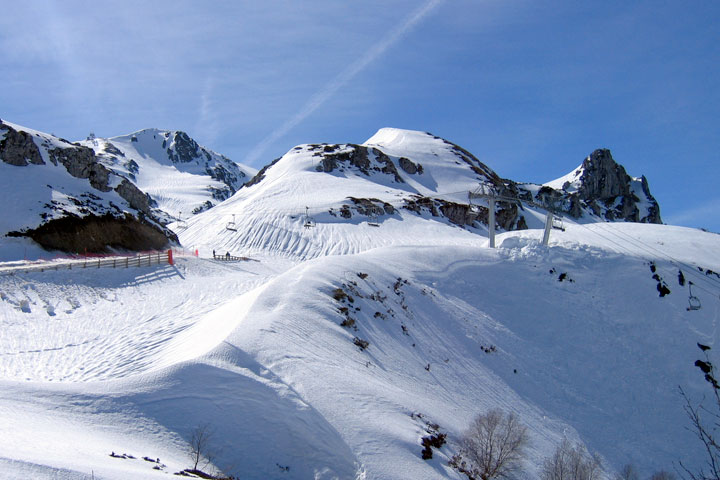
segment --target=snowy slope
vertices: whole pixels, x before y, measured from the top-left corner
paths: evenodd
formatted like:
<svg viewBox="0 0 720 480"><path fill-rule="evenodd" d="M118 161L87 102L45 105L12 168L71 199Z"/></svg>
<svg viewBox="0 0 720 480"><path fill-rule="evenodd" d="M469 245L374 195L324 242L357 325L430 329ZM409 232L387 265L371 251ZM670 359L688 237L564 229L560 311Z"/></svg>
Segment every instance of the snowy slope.
<svg viewBox="0 0 720 480"><path fill-rule="evenodd" d="M57 272L0 278L2 322L0 370L4 372L0 397L2 463L9 471L49 479L62 470L104 478L162 478L142 456L160 458L166 472L188 467L185 444L196 425L212 425L217 466L249 478L460 478L445 465L454 447L443 447L430 462L420 459L420 441L429 423L436 423L455 440L472 415L496 406L517 412L532 433L525 478L535 478L538 466L563 436L581 440L604 456L608 469L630 461L648 473L680 458L690 463L699 461L676 388L680 384L695 397L705 390L695 366L696 341L716 345L717 298L699 289L703 310L686 312L686 291L674 283L675 263L697 262L705 269L720 269L718 236L677 227L615 224L569 228L548 247L538 246L539 231L503 233L499 249L418 244L375 249L358 255L324 257L300 263L270 254L237 265L202 259L182 260L179 266L92 272ZM660 299L648 262L652 260L673 293ZM710 293L716 288L686 270L686 275ZM347 317L340 309L347 307L355 328L340 325ZM135 460L109 457L110 452L133 454ZM370 342L364 351L352 342L356 337ZM354 300L335 300L338 287ZM558 282L561 272L574 281Z"/></svg>
<svg viewBox="0 0 720 480"><path fill-rule="evenodd" d="M228 198L233 194L256 173L256 169L235 163L226 157L199 145L184 132L146 129L131 134L104 139L92 136L80 143L94 149L101 161L111 169L131 178L139 188L151 196L159 208L171 218L183 220Z"/></svg>
<svg viewBox="0 0 720 480"><path fill-rule="evenodd" d="M467 157L453 145L429 134L395 129L384 129L363 145L302 145L294 148L276 162L262 170L255 179L231 198L216 207L189 220L187 230L181 233L181 243L208 249L250 252L270 250L307 258L325 255L357 253L374 247L408 243L416 239L431 241L441 236L444 242L465 245L486 242L487 229L479 219L481 214L469 211L468 192L482 184L502 184L498 176L483 164ZM453 223L438 202L458 206L465 214L466 222ZM532 208L524 215L532 225L541 226L543 220L534 218ZM418 171L410 174L402 168L402 158L412 163ZM308 218L315 227L305 229Z"/></svg>
<svg viewBox="0 0 720 480"><path fill-rule="evenodd" d="M697 400L708 389L695 365L698 341L716 348L720 281L720 236L681 227L626 223L566 223L565 231L553 230L549 246L541 246L544 211L526 205L520 212L531 229L499 233L496 249L490 249L482 221L457 222L458 205L467 204L467 192L480 184L505 185L494 172L454 145L428 134L385 128L363 145L301 145L267 168L225 202L188 220L181 243L200 250L200 258L181 258L175 266L24 273L0 278L0 466L7 478L161 478L192 466L186 447L194 429L207 425L213 434L209 447L216 468L245 479L416 479L463 478L446 464L470 418L495 406L518 414L531 432L522 478L536 479L541 464L563 438L583 443L601 455L608 475L627 462L635 464L645 476L680 459L690 467L703 461L686 419L677 386ZM421 459L421 439L436 426L449 440L429 461ZM703 308L688 312L688 285L679 285L678 272L691 282ZM223 262L212 259L212 251L248 255L247 262Z"/></svg>

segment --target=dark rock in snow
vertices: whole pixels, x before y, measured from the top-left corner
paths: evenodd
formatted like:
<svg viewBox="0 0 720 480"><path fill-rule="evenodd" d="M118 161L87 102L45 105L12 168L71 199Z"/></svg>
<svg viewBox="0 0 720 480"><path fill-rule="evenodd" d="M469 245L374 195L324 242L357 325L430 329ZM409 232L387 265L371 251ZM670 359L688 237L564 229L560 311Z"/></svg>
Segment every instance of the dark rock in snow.
<svg viewBox="0 0 720 480"><path fill-rule="evenodd" d="M4 131L5 137L0 143L0 157L6 163L17 166L25 166L29 164L41 165L44 164L40 151L29 133L22 131L18 131L6 124L0 122L0 134Z"/></svg>

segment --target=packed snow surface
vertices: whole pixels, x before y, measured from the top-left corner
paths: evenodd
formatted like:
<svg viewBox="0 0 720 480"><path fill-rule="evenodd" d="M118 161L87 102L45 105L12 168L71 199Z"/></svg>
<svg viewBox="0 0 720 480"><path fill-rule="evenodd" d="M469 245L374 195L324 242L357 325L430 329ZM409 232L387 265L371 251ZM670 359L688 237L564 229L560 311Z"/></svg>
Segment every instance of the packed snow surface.
<svg viewBox="0 0 720 480"><path fill-rule="evenodd" d="M646 476L677 461L696 466L704 460L684 414L678 385L696 400L709 390L694 362L701 357L696 342L716 347L720 283L720 236L674 226L619 223L567 224L565 231L553 230L549 246L541 245L541 228L498 234L496 249L489 249L485 229L460 227L431 216L398 209L371 226L361 214L346 218L335 215L350 195L393 203L411 193L459 200L477 180L463 165L452 163L447 174L437 158L447 153L448 144L418 132L383 129L367 143L394 157L404 156L425 167L425 173L401 184L384 174L363 175L351 170L319 172L310 147L300 146L268 169L263 180L208 211L191 218L180 241L201 256L179 258L175 264L125 269L79 269L0 275L0 466L4 478L165 478L193 465L187 452L192 433L205 426L212 434L206 450L213 462L201 468L252 479L415 479L464 478L447 465L470 418L494 407L517 413L531 435L521 478L535 479L543 462L565 437L601 454L607 474L631 462ZM448 443L423 461L421 439L435 428L448 435ZM703 307L688 312L688 280ZM213 259L213 251L245 257L242 262ZM305 206L315 226L306 227ZM672 292L659 297L659 284ZM687 282L679 285L680 270Z"/></svg>

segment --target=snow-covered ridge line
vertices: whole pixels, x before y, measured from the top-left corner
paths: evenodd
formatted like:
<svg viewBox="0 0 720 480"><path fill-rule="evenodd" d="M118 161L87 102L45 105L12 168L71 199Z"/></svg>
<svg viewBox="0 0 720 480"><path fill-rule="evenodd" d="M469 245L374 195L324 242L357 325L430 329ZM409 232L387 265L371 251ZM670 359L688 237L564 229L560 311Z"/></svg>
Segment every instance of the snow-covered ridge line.
<svg viewBox="0 0 720 480"><path fill-rule="evenodd" d="M257 172L254 168L237 164L226 157L200 145L185 132L154 129L141 130L127 135L105 138L90 136L80 143L93 149L102 163L111 169L130 178L153 199L157 208L165 213L169 220L185 220L192 215L208 209L228 198L246 183Z"/></svg>
<svg viewBox="0 0 720 480"><path fill-rule="evenodd" d="M635 187L619 165L614 162L609 153L590 155L580 191L564 191L545 186L518 183L503 179L469 152L448 141L428 133L384 128L363 144L310 144L297 146L264 168L229 200L189 221L180 234L182 243L235 251L275 251L302 258L357 253L376 247L430 240L449 227L455 231L454 240L464 244L484 244L488 229L489 205L486 199L469 199L469 193L482 189L513 201L497 201L495 210L496 230L503 231L542 228L548 209L565 216L569 223L591 223L611 220L659 223L659 211L649 193ZM618 171L617 178L606 175L608 170Z"/></svg>

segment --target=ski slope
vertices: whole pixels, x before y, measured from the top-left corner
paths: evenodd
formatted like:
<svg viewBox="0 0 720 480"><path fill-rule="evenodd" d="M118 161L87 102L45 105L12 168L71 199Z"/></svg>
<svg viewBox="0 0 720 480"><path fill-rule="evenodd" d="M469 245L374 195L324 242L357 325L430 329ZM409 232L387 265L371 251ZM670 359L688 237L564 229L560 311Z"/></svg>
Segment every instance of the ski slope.
<svg viewBox="0 0 720 480"><path fill-rule="evenodd" d="M193 466L187 449L194 430L206 426L213 434L207 448L213 462L201 468L252 479L462 479L447 465L470 418L494 407L517 413L531 435L520 478L536 479L542 464L564 438L584 444L602 457L606 478L626 463L633 463L645 477L680 460L692 467L704 461L682 408L679 385L695 400L708 390L694 362L699 356L696 341L717 348L720 292L720 237L716 234L665 225L565 222L565 231L553 230L547 247L541 244L544 212L525 208L529 229L498 234L496 250L488 248L487 230L478 224L459 226L441 215L401 208L412 194L461 203L482 175L455 158L451 144L426 134L386 129L368 141L368 174L343 164L327 172L316 153L328 147L339 153L354 151L352 146L299 146L263 172L263 178L214 208L194 216L180 232L182 245L200 251L200 258L180 258L175 265L120 269L50 271L0 275L0 464L4 478L42 478L159 479ZM400 173L403 181L380 169L382 158L370 149L377 148L397 162L401 156L423 166L423 174ZM391 204L372 226L370 217L357 211L349 196ZM448 443L423 461L421 439L436 428L448 435ZM688 312L688 285L679 285L680 270L703 306ZM238 263L213 260L212 251L251 258ZM661 298L658 284L671 291ZM350 217L339 214L350 204Z"/></svg>
<svg viewBox="0 0 720 480"><path fill-rule="evenodd" d="M679 384L694 396L705 390L694 364L697 341L715 346L718 303L714 284L695 278L704 307L701 311L686 312L687 292L674 283L675 261L720 270L717 235L677 227L627 224L602 224L559 231L548 248L539 244L540 230L501 234L497 250L467 245L440 246L440 241L374 248L358 254L328 256L302 261L271 253L240 264L189 258L171 266L123 270L65 271L0 277L1 304L0 371L4 372L0 393L2 465L16 479L28 474L36 478L158 478L189 466L185 446L193 428L206 423L213 426L217 467L251 478L460 478L445 465L454 448L445 446L430 462L419 459L425 423L410 415L418 413L455 439L473 415L495 406L517 412L532 432L525 478L535 478L538 467L563 436L582 441L603 455L609 470L630 461L647 471L670 467L674 459L699 462L676 389ZM660 299L647 262L654 261L673 293ZM357 330L341 326L343 306L350 307ZM339 287L355 298L353 304L339 302L331 295ZM160 458L165 467L158 471L140 457ZM355 336L370 343L364 352L353 343ZM109 457L111 452L132 454L135 460ZM557 281L561 272L574 281ZM493 344L496 352L482 351Z"/></svg>

